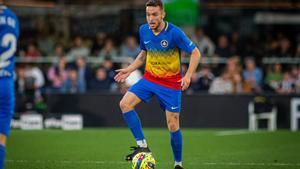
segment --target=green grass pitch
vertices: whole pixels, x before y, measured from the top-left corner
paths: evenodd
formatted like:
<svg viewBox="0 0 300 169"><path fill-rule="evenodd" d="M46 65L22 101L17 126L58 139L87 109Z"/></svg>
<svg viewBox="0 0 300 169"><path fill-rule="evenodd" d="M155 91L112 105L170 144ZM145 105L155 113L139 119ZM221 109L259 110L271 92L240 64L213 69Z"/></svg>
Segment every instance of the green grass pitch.
<svg viewBox="0 0 300 169"><path fill-rule="evenodd" d="M30 131L12 130L7 147L6 169L131 169L131 164L123 160L124 156L129 152L129 146L136 144L128 129L124 128L101 128L97 129L85 129L81 131L68 131L54 130ZM300 133L283 130L275 132L260 131L258 132L250 132L239 130L228 132L223 129L182 129L184 141L184 152L183 156L185 169L295 169L300 168ZM157 162L156 169L173 169L173 159L171 149L169 142L169 132L165 129L145 129L144 131L149 145Z"/></svg>

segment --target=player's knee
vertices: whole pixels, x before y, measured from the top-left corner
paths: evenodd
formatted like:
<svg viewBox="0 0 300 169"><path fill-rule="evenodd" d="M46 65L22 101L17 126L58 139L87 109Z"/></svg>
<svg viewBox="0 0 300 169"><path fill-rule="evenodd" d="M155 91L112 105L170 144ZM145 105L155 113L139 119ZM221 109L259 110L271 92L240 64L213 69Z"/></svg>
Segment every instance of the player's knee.
<svg viewBox="0 0 300 169"><path fill-rule="evenodd" d="M168 125L169 131L174 132L178 130L179 128L179 124L176 122L172 121L168 121Z"/></svg>
<svg viewBox="0 0 300 169"><path fill-rule="evenodd" d="M131 104L126 101L122 99L119 104L120 107L123 113L127 112L133 109L134 108L130 105Z"/></svg>

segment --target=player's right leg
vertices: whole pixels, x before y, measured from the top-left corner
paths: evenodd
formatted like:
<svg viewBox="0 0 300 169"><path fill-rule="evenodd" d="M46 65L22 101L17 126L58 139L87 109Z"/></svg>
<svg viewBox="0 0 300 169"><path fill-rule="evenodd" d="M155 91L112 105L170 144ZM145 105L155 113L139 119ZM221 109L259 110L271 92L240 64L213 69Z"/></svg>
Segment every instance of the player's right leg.
<svg viewBox="0 0 300 169"><path fill-rule="evenodd" d="M138 104L143 100L143 101L148 102L151 98L153 94L151 92L147 87L147 85L143 79L141 79L141 80L129 89L129 90L124 96L120 102L120 107L122 111L124 119L131 131L136 141L137 145L137 147L132 147L134 151L134 152L126 156L126 160L131 161L135 154L139 152L151 152L148 148L148 146L142 130L142 127L140 119L137 113L134 108Z"/></svg>
<svg viewBox="0 0 300 169"><path fill-rule="evenodd" d="M141 99L137 97L134 93L128 92L124 95L124 96L120 102L120 107L122 111L124 119L131 131L133 135L134 136L138 146L143 147L147 147L145 140L144 134L143 134L141 122L137 113L134 108L135 108L135 106L141 102Z"/></svg>
<svg viewBox="0 0 300 169"><path fill-rule="evenodd" d="M120 102L120 107L122 111L124 119L126 122L132 133L135 138L137 145L137 147L134 146L130 148L134 151L130 154L125 157L125 160L130 161L132 161L133 157L138 153L143 151L146 152L150 152L147 145L146 140L143 133L142 128L141 122L137 113L134 108L137 104L141 102L141 98L140 100L134 93L128 92L124 95L124 96L122 100Z"/></svg>
<svg viewBox="0 0 300 169"><path fill-rule="evenodd" d="M136 105L140 103L141 101L141 99L139 98L133 93L129 91L123 96L123 97L121 101L120 102L120 107L122 111L123 114L134 109Z"/></svg>

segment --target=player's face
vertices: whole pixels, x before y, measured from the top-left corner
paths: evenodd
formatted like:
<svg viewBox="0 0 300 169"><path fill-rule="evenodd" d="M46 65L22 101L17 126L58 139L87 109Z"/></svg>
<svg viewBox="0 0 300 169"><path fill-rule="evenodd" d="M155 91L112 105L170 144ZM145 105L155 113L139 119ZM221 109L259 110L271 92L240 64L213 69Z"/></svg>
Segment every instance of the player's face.
<svg viewBox="0 0 300 169"><path fill-rule="evenodd" d="M165 14L163 10L158 6L150 6L146 7L146 18L149 25L152 30L154 30L158 29L161 24L163 21Z"/></svg>

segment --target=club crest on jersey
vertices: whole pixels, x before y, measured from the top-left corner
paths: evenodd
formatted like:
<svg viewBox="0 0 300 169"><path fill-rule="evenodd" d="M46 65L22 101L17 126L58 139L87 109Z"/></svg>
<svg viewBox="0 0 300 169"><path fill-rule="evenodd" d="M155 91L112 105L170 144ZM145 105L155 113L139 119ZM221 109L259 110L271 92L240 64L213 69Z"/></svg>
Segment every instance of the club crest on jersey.
<svg viewBox="0 0 300 169"><path fill-rule="evenodd" d="M168 41L166 40L162 40L160 43L162 47L166 48L167 46L168 48Z"/></svg>

